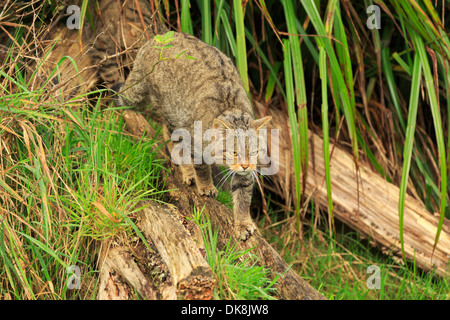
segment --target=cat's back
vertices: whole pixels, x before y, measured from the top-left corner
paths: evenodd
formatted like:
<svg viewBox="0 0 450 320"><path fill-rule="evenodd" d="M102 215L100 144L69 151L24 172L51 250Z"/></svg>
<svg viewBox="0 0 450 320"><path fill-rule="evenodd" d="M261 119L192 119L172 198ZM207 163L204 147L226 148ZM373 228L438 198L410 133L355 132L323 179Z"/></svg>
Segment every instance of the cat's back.
<svg viewBox="0 0 450 320"><path fill-rule="evenodd" d="M197 38L188 34L174 31L173 40L169 42L170 47L163 49L161 56L158 47L162 45L153 39L147 42L139 51L136 64L145 71L154 71L153 78L157 77L158 75L167 76L172 72L177 75L175 79L178 79L200 73L204 75L215 74L235 80L240 79L232 61L225 54L215 47L209 45ZM195 59L189 59L185 56L193 57Z"/></svg>
<svg viewBox="0 0 450 320"><path fill-rule="evenodd" d="M179 109L184 108L192 114L203 111L204 105L209 105L211 109L205 111L216 113L222 112L227 109L240 107L251 113L251 108L239 74L231 59L218 49L205 43L196 37L183 33L175 32L169 48L163 49L162 53L154 46L162 46L153 39L147 42L139 51L134 68L139 69L139 73L146 78L149 87L153 88L152 91L157 93L159 101L153 101L163 108L171 108L175 106ZM186 58L186 55L195 58L193 59Z"/></svg>

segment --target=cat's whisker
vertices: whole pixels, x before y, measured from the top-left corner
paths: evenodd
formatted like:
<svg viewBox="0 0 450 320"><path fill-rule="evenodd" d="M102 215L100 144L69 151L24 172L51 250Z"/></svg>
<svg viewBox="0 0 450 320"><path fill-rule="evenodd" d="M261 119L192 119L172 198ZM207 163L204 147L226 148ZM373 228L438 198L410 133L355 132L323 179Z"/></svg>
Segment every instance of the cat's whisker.
<svg viewBox="0 0 450 320"><path fill-rule="evenodd" d="M227 179L233 172L231 168L230 168L228 169L227 169L226 173L219 182L218 185L218 187L221 187L227 180Z"/></svg>
<svg viewBox="0 0 450 320"><path fill-rule="evenodd" d="M229 168L227 169L223 172L221 171L214 176L214 180L215 179L220 175L222 174L223 175L218 184L220 184L220 183L224 178L225 177L226 177L228 173L231 169Z"/></svg>
<svg viewBox="0 0 450 320"><path fill-rule="evenodd" d="M232 175L233 175L233 172L230 172L219 186L221 187L226 183L228 178Z"/></svg>
<svg viewBox="0 0 450 320"><path fill-rule="evenodd" d="M270 182L271 185L273 185L273 183L272 179L268 176L263 174L260 170L256 169L255 170L255 171L269 182Z"/></svg>
<svg viewBox="0 0 450 320"><path fill-rule="evenodd" d="M217 185L218 188L222 186L224 184L226 180L229 175L229 173L226 173L220 180Z"/></svg>
<svg viewBox="0 0 450 320"><path fill-rule="evenodd" d="M229 170L230 172L231 168L228 168L223 171L219 169L219 171L214 177L215 180L219 175L223 174L224 176Z"/></svg>
<svg viewBox="0 0 450 320"><path fill-rule="evenodd" d="M263 191L262 187L260 183L260 180L257 174L253 171L252 172L252 177L255 177L258 185L260 189L261 193L263 193Z"/></svg>

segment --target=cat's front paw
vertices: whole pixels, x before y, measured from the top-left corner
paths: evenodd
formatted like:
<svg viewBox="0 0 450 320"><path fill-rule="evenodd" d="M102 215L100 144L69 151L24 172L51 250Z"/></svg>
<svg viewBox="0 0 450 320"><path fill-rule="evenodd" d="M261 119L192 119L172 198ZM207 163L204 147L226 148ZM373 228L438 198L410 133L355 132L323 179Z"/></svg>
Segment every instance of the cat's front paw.
<svg viewBox="0 0 450 320"><path fill-rule="evenodd" d="M198 185L198 190L201 195L203 195L215 197L218 195L218 192L214 185L210 184L212 185L208 185L202 186Z"/></svg>
<svg viewBox="0 0 450 320"><path fill-rule="evenodd" d="M180 164L179 166L180 170L181 170L183 183L189 186L190 185L194 184L196 179L196 175L194 169L191 165Z"/></svg>
<svg viewBox="0 0 450 320"><path fill-rule="evenodd" d="M195 174L191 174L187 173L189 174L184 174L183 177L183 181L186 185L190 185L194 184L195 180Z"/></svg>
<svg viewBox="0 0 450 320"><path fill-rule="evenodd" d="M246 241L256 232L257 228L255 224L251 221L250 222L242 223L240 223L237 227L237 231L236 229L237 235L240 241Z"/></svg>

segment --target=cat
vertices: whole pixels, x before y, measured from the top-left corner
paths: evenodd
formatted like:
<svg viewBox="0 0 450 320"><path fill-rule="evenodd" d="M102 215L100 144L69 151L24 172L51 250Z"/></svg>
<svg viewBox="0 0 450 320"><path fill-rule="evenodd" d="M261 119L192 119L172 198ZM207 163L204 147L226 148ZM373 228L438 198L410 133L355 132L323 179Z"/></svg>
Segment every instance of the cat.
<svg viewBox="0 0 450 320"><path fill-rule="evenodd" d="M195 37L185 33L174 32L170 47L163 50L165 60L161 60L160 51L153 46L161 45L153 39L145 43L138 52L133 68L125 83L114 85L116 105L121 106L132 106L139 110L143 110L151 106L162 119L165 140L170 140L174 130L184 129L193 137L195 133L193 128L197 120L202 123L202 134L209 129L213 129L215 133L215 144L222 144L222 153L212 155L218 160L224 160L228 169L227 175L231 177L231 190L233 198L234 225L238 238L245 242L257 229L250 216L250 207L253 190L253 180L257 178L258 152L266 153L266 146L262 143L258 146L250 141L258 141L257 137L267 126L271 116L256 120L253 115L252 106L239 74L231 59L215 47L208 45ZM195 183L200 194L215 197L218 193L212 179L210 165L203 161L199 163L193 161L189 164L180 164L183 181L188 185ZM201 145L192 145L190 158L194 160L195 148L204 148L212 142L203 141ZM227 142L232 142L237 148L225 148ZM175 58L181 54L195 59ZM183 142L172 142L171 151L177 144ZM245 142L245 134L249 143Z"/></svg>
<svg viewBox="0 0 450 320"><path fill-rule="evenodd" d="M119 82L123 82L136 56L138 49L148 40L153 38L155 34L161 33L165 33L169 30L164 24L154 17L148 0L120 0L104 0L96 2L91 1L88 7L89 12L92 17L92 26L86 18L83 28L83 40L89 46L87 51L94 63L98 65L98 72L101 79L106 86L110 87Z"/></svg>

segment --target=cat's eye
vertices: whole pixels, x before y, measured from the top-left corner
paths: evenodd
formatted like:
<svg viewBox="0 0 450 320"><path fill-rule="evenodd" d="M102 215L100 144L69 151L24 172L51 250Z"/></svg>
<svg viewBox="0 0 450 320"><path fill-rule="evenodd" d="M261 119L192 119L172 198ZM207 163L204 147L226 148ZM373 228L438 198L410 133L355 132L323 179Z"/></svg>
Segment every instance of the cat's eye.
<svg viewBox="0 0 450 320"><path fill-rule="evenodd" d="M229 154L235 156L237 156L237 151L235 150L231 151L229 151Z"/></svg>
<svg viewBox="0 0 450 320"><path fill-rule="evenodd" d="M253 150L255 151L250 152L250 156L256 156L258 154L258 150Z"/></svg>

